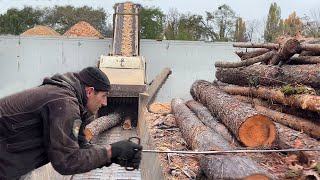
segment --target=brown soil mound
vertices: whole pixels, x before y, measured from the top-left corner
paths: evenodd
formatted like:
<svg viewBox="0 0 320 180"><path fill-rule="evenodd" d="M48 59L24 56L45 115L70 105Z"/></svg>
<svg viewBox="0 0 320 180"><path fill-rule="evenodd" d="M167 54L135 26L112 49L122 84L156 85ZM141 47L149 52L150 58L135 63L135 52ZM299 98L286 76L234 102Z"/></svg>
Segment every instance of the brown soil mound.
<svg viewBox="0 0 320 180"><path fill-rule="evenodd" d="M165 103L155 102L153 103L152 103L148 109L150 112L154 113L167 114L171 113L171 103L167 102L169 103Z"/></svg>
<svg viewBox="0 0 320 180"><path fill-rule="evenodd" d="M60 36L60 34L51 28L45 26L39 25L35 26L35 27L28 30L20 34L20 35L27 36L38 36L36 35L41 36Z"/></svg>
<svg viewBox="0 0 320 180"><path fill-rule="evenodd" d="M79 22L73 26L67 31L63 34L63 36L78 37L91 37L104 38L103 35L92 26L88 23L84 21L81 21Z"/></svg>

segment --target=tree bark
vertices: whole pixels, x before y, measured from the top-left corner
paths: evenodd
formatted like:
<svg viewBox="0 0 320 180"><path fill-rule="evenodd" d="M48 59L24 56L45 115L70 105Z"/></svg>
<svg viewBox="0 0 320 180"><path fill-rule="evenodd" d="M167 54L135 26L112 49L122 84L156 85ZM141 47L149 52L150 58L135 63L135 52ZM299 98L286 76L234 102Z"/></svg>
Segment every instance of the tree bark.
<svg viewBox="0 0 320 180"><path fill-rule="evenodd" d="M290 60L290 62L304 64L316 64L320 63L320 56L301 56L297 57L292 57Z"/></svg>
<svg viewBox="0 0 320 180"><path fill-rule="evenodd" d="M301 49L307 51L320 52L320 44L314 44L302 43L301 45Z"/></svg>
<svg viewBox="0 0 320 180"><path fill-rule="evenodd" d="M247 67L235 68L217 68L216 74L216 78L220 81L227 83L239 85L250 85L248 84L269 86L286 85L292 83L304 84L305 85L310 86L314 88L320 88L320 64L308 65L297 65L293 66L289 65L284 65L280 68L276 66L261 65L252 65Z"/></svg>
<svg viewBox="0 0 320 180"><path fill-rule="evenodd" d="M240 43L238 44L233 44L233 47L250 48L259 48L276 49L276 50L280 49L281 45L282 44L270 43ZM301 50L317 52L320 52L320 44L313 44L305 43L301 43Z"/></svg>
<svg viewBox="0 0 320 180"><path fill-rule="evenodd" d="M270 89L266 87L258 86L260 87L251 87L231 86L224 86L226 87L222 87L225 92L229 94L236 95L242 95L247 96L247 95L265 99L275 101L282 104L295 107L298 107L302 109L305 109L313 111L318 112L320 111L320 96L313 95L307 94L299 94L287 96L283 94L280 90L276 89Z"/></svg>
<svg viewBox="0 0 320 180"><path fill-rule="evenodd" d="M235 52L241 59L242 61L247 59L259 56L268 52L269 51L271 50L264 48L260 48L262 49L259 49L247 52L242 52L244 51L239 52Z"/></svg>
<svg viewBox="0 0 320 180"><path fill-rule="evenodd" d="M281 45L280 44L272 43L236 43L238 44L233 44L233 47L248 48L262 48L273 49L277 50L279 49Z"/></svg>
<svg viewBox="0 0 320 180"><path fill-rule="evenodd" d="M243 61L237 62L217 62L215 63L215 67L228 68L235 68L244 66L248 66L256 63L259 62L265 61L269 59L275 55L275 53L274 51L270 51L266 53L259 56L247 59Z"/></svg>
<svg viewBox="0 0 320 180"><path fill-rule="evenodd" d="M191 87L190 92L192 96L195 100L200 102L206 106L210 111L215 116L221 120L226 126L236 137L236 138L246 146L251 147L272 147L272 146L276 139L276 134L277 134L275 126L270 118L266 116L259 113L247 104L239 101L233 98L225 93L217 87L209 82L202 80L198 80L193 83Z"/></svg>
<svg viewBox="0 0 320 180"><path fill-rule="evenodd" d="M232 148L227 140L226 140L215 131L208 127L203 124L195 115L184 103L181 99L172 99L172 109L178 124L184 137L193 150L197 150L201 151L206 150L232 150ZM272 177L269 174L249 157L239 154L234 155L222 154L220 155L199 156L200 165L202 169L208 178L209 179L238 179L249 178L253 176L258 177L262 179L267 179Z"/></svg>
<svg viewBox="0 0 320 180"><path fill-rule="evenodd" d="M277 128L279 132L279 139L289 145L296 148L310 148L319 149L320 147L320 141L310 137L304 133L302 133L287 127L281 124L277 123L275 123ZM303 153L307 156L307 160L310 162L311 160L315 160L317 163L320 159L320 152L318 151L309 151ZM302 141L300 144L299 141Z"/></svg>
<svg viewBox="0 0 320 180"><path fill-rule="evenodd" d="M272 110L261 106L256 105L255 108L257 111L271 118L275 121L282 124L287 126L293 129L305 132L307 134L311 137L318 139L320 138L320 123L310 121L307 119L301 118L291 115L275 111Z"/></svg>
<svg viewBox="0 0 320 180"><path fill-rule="evenodd" d="M278 53L270 60L268 64L276 65L281 61L286 61L290 59L294 54L302 52L301 51L301 46L298 40L294 39L289 39L278 51Z"/></svg>
<svg viewBox="0 0 320 180"><path fill-rule="evenodd" d="M84 132L86 136L86 138L89 142L92 138L92 137L97 135L104 131L117 125L121 121L120 116L121 115L117 113L113 113L106 116L102 116L94 120L85 127Z"/></svg>
<svg viewBox="0 0 320 180"><path fill-rule="evenodd" d="M310 111L308 110L304 110L302 109L289 106L286 106L282 104L277 104L276 102L268 100L263 100L259 98L254 98L246 96L236 95L233 96L233 97L243 102L251 104L253 108L255 104L256 105L262 106L276 111L288 114L302 118L307 119L311 121L318 122L320 123L320 114L317 112Z"/></svg>
<svg viewBox="0 0 320 180"><path fill-rule="evenodd" d="M319 56L320 54L320 52L307 51L303 51L299 54L299 58L301 56Z"/></svg>
<svg viewBox="0 0 320 180"><path fill-rule="evenodd" d="M318 139L320 138L320 123L310 121L306 119L283 113L271 110L271 109L262 106L256 105L255 104L255 109L262 114L263 114L271 118L276 122L280 123L289 127L296 130L304 132L310 136L311 137Z"/></svg>
<svg viewBox="0 0 320 180"><path fill-rule="evenodd" d="M202 104L201 103L194 100L190 100L186 102L187 107L193 111L200 121L204 123L204 124L212 129L217 132L224 138L229 142L233 144L238 144L236 139L234 138L233 137L231 133L225 126L225 125L219 122L216 117L212 116L211 112Z"/></svg>

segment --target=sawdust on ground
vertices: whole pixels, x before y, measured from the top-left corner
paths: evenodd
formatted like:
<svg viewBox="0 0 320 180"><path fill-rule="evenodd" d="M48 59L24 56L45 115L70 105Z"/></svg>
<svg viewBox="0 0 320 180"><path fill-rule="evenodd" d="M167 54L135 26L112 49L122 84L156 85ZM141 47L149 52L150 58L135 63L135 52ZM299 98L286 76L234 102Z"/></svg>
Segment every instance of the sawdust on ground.
<svg viewBox="0 0 320 180"><path fill-rule="evenodd" d="M78 37L89 37L104 38L104 36L97 30L91 25L88 23L84 21L81 21L79 22L73 26L67 31L63 34L63 36Z"/></svg>
<svg viewBox="0 0 320 180"><path fill-rule="evenodd" d="M151 142L155 145L156 149L161 150L188 150L188 146L182 135L174 117L172 114L162 115L164 114L155 114L150 112L146 112L145 115L146 119L149 123L149 127L152 138ZM187 180L192 179L196 177L198 178L203 176L199 163L195 155L171 154L159 154L158 156L162 168L166 178L170 180Z"/></svg>
<svg viewBox="0 0 320 180"><path fill-rule="evenodd" d="M60 36L60 34L53 29L49 27L40 25L38 25L34 27L30 29L29 29L19 35L26 36Z"/></svg>
<svg viewBox="0 0 320 180"><path fill-rule="evenodd" d="M155 102L150 105L148 110L153 113L167 114L171 113L171 103L169 102L165 102L163 103L159 102Z"/></svg>

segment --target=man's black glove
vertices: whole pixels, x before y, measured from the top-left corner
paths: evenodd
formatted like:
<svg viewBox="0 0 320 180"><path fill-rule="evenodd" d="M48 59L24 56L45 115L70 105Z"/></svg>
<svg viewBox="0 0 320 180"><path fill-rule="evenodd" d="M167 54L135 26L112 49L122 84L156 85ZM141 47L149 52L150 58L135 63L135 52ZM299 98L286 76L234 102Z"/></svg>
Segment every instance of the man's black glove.
<svg viewBox="0 0 320 180"><path fill-rule="evenodd" d="M140 164L141 158L141 151L143 147L140 145L132 142L128 140L122 140L124 141L119 141L112 144L111 145L111 152L112 156L111 158L111 162L114 163L118 164L122 166L133 167L134 169L138 169Z"/></svg>

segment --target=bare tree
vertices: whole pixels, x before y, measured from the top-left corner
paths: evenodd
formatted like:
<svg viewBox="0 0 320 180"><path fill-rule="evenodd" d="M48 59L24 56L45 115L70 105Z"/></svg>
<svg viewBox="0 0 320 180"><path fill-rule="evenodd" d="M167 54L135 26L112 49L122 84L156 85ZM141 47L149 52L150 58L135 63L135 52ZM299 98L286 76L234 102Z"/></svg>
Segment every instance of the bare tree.
<svg viewBox="0 0 320 180"><path fill-rule="evenodd" d="M312 10L309 16L306 15L306 16L302 18L303 20L304 28L304 32L307 36L314 37L320 37L320 9L316 9L318 10Z"/></svg>
<svg viewBox="0 0 320 180"><path fill-rule="evenodd" d="M181 15L177 9L175 8L171 8L167 14L166 17L165 30L164 34L165 34L166 39L171 40L172 40L176 39L178 32L179 22Z"/></svg>
<svg viewBox="0 0 320 180"><path fill-rule="evenodd" d="M247 25L247 33L248 41L252 42L253 41L256 39L258 39L259 28L261 25L261 23L256 19L247 21L248 22Z"/></svg>

